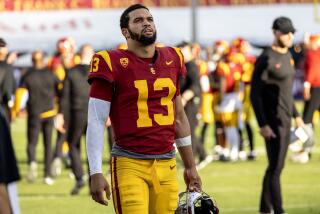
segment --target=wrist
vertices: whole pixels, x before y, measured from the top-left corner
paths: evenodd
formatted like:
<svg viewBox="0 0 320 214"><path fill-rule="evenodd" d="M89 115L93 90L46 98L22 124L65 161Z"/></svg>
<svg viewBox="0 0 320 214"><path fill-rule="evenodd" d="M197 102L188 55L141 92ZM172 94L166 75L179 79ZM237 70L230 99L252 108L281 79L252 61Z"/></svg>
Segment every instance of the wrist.
<svg viewBox="0 0 320 214"><path fill-rule="evenodd" d="M183 167L187 170L196 170L196 165L197 164L193 163L191 165Z"/></svg>
<svg viewBox="0 0 320 214"><path fill-rule="evenodd" d="M260 126L260 129L263 129L268 127L268 124L263 124L265 125Z"/></svg>
<svg viewBox="0 0 320 214"><path fill-rule="evenodd" d="M101 172L96 172L91 174L90 172L90 176L91 178L103 176L103 173Z"/></svg>

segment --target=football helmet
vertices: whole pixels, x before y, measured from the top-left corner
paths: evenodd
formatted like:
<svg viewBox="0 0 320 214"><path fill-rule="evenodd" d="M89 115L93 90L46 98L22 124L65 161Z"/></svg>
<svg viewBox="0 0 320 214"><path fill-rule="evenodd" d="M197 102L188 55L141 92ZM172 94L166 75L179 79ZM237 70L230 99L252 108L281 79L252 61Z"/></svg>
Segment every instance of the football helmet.
<svg viewBox="0 0 320 214"><path fill-rule="evenodd" d="M230 51L229 50L230 47L228 42L224 40L219 40L214 43L213 47L215 51L216 52L222 55L226 54Z"/></svg>
<svg viewBox="0 0 320 214"><path fill-rule="evenodd" d="M75 51L75 44L74 40L70 37L64 37L58 40L56 45L58 53L61 54L70 53L74 53Z"/></svg>
<svg viewBox="0 0 320 214"><path fill-rule="evenodd" d="M204 192L198 193L200 192L190 192L186 191L188 192L181 192L179 195L179 202L177 210L176 208L175 214L219 214L219 210L216 204L214 199L212 199L209 195Z"/></svg>
<svg viewBox="0 0 320 214"><path fill-rule="evenodd" d="M239 37L235 39L230 43L232 44L232 48L233 48L239 52L242 53L247 53L249 48L249 42L246 40L240 37Z"/></svg>
<svg viewBox="0 0 320 214"><path fill-rule="evenodd" d="M296 150L292 148L298 147L300 149L295 149L298 150L303 150L301 149L307 150L311 150L315 143L315 138L313 130L311 124L306 124L305 126L296 128L291 130L291 136L290 143L291 143L290 147L292 150Z"/></svg>

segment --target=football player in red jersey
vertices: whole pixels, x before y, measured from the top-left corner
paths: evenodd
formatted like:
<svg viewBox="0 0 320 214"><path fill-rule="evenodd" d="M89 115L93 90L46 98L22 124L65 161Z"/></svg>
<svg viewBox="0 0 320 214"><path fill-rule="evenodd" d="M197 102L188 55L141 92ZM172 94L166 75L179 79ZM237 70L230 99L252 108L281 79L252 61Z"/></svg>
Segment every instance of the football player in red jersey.
<svg viewBox="0 0 320 214"><path fill-rule="evenodd" d="M190 127L182 105L179 88L179 76L186 74L182 55L179 49L168 47L155 47L156 30L152 15L146 7L140 4L136 4L127 8L121 16L120 21L121 31L127 42L128 50L101 51L94 55L92 59L89 80L91 86L88 115L87 142L87 149L90 171L90 187L93 200L104 205L108 204L104 194L109 200L111 194L109 185L102 173L103 134L105 121L110 116L115 136L115 142L111 154L111 188L115 212L125 214L151 214L155 213L168 214L173 214L177 206L178 194L177 172L174 142L177 146L184 164L184 177L187 188L191 191L201 191L201 180L196 169L191 146Z"/></svg>

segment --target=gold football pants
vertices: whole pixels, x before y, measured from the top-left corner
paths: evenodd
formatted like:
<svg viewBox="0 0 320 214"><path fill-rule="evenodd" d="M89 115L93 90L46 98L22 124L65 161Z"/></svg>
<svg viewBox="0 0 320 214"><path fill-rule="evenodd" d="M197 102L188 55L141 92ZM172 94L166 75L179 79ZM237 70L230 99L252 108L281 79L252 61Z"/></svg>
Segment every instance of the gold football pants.
<svg viewBox="0 0 320 214"><path fill-rule="evenodd" d="M112 181L112 189L113 201L116 214L173 214L177 206L178 200L178 189L176 159L156 160L145 160L122 157L112 157L111 163Z"/></svg>

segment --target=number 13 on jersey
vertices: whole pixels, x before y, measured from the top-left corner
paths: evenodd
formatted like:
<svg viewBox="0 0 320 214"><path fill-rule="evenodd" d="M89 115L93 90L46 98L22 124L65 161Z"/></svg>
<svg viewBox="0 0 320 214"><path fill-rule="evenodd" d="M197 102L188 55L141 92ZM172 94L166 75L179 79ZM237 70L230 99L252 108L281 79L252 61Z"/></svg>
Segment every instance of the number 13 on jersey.
<svg viewBox="0 0 320 214"><path fill-rule="evenodd" d="M167 96L161 98L160 102L162 106L167 106L167 115L161 114L154 114L154 121L159 125L172 125L174 122L174 107L173 98L176 92L176 88L173 82L170 78L157 78L153 85L153 91L160 91L164 89L164 88L168 88L169 92ZM148 85L146 80L135 80L134 83L135 87L138 91L138 98L137 102L138 112L137 127L152 127L152 120L149 115L148 106L147 102L149 97Z"/></svg>

